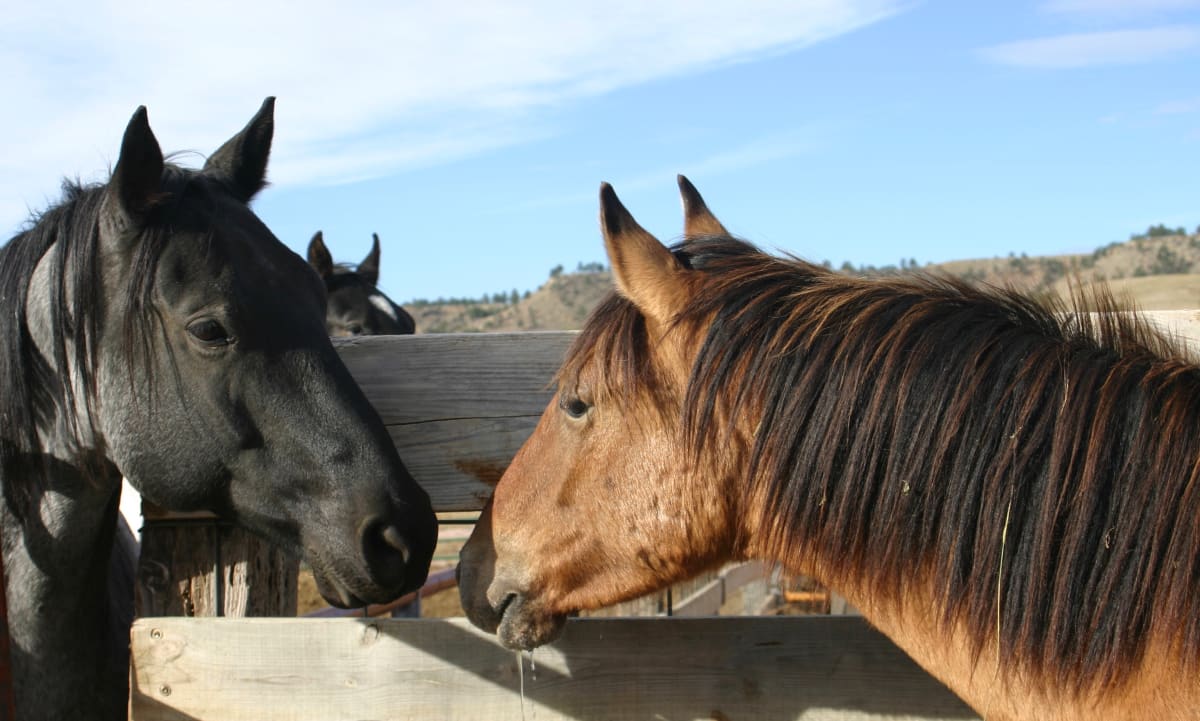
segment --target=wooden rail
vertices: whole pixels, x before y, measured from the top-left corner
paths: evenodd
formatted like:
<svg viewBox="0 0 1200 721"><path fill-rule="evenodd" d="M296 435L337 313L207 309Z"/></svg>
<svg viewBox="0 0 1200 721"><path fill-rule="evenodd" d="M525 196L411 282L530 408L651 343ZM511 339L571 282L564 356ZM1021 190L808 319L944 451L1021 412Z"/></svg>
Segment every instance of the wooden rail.
<svg viewBox="0 0 1200 721"><path fill-rule="evenodd" d="M518 448L528 437L554 392L550 385L575 332L533 332L529 333L471 334L360 337L338 343L339 353L388 428L408 469L430 494L436 511L467 511L480 509Z"/></svg>
<svg viewBox="0 0 1200 721"><path fill-rule="evenodd" d="M849 719L972 719L973 713L860 618L577 619L569 622L561 640L524 659L524 704L517 656L462 620L408 620L206 619L162 618L137 621L133 636L135 653L131 710L137 721L305 721L412 720L565 721L569 719L797 719L826 721Z"/></svg>

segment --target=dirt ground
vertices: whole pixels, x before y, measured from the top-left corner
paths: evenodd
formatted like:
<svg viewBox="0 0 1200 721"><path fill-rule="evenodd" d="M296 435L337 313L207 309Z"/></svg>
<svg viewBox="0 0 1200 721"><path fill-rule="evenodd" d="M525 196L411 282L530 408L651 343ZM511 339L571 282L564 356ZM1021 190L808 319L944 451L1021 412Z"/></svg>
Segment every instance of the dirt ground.
<svg viewBox="0 0 1200 721"><path fill-rule="evenodd" d="M458 587L453 587L423 598L421 602L421 617L426 618L444 618L461 617L465 615L460 602Z"/></svg>
<svg viewBox="0 0 1200 721"><path fill-rule="evenodd" d="M421 618L445 618L465 615L459 601L458 588L453 587L423 598L421 602ZM298 579L298 615L303 616L315 611L325 608L329 605L318 593L311 572L307 570L302 570ZM436 571L449 566L443 565L433 569Z"/></svg>

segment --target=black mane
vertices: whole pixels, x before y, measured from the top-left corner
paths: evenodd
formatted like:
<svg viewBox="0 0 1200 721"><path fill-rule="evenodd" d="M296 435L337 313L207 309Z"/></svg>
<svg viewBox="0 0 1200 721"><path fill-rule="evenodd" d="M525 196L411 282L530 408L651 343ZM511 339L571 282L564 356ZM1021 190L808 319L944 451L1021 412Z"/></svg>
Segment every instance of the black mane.
<svg viewBox="0 0 1200 721"><path fill-rule="evenodd" d="M5 500L20 519L37 489L15 481L23 476L41 479L47 471L37 431L56 416L68 425L66 432L75 442L75 464L92 476L102 471L102 454L90 453L78 443L97 432L93 420L98 389L94 372L100 334L101 310L116 299L103 298L99 251L100 225L106 198L106 184L85 185L64 180L62 200L33 218L25 229L0 248L0 297L5 302L0 318L0 337L5 339L0 352L0 456ZM159 256L185 197L202 197L201 202L212 202L212 194L227 192L217 181L194 171L166 165L163 172L161 196L148 212L131 260L123 303L142 312L127 313L122 337L130 357L150 358L152 282ZM51 265L51 335L47 358L33 345L26 315L26 300L35 268L49 252ZM57 369L75 367L78 389L63 380ZM78 407L83 409L81 417L72 412L55 414L55 410Z"/></svg>

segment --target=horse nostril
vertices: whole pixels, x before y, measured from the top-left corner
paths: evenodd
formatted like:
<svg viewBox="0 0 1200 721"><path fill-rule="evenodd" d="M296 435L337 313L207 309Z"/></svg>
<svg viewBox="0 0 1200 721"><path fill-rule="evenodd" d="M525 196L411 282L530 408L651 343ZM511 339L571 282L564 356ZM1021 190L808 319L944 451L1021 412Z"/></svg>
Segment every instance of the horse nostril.
<svg viewBox="0 0 1200 721"><path fill-rule="evenodd" d="M412 554L411 548L398 528L385 520L377 518L364 524L361 539L362 554L371 574L377 584L392 591L400 593L405 584L409 561Z"/></svg>
<svg viewBox="0 0 1200 721"><path fill-rule="evenodd" d="M382 534L383 540L390 546L400 552L402 560L406 565L410 562L411 552L407 544L401 535L397 527L390 524L384 528Z"/></svg>

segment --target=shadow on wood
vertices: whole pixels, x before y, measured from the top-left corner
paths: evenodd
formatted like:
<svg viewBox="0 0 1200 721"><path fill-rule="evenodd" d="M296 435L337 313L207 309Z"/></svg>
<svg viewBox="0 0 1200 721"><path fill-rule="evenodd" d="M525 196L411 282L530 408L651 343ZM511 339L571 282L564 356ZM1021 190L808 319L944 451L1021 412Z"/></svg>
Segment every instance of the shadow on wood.
<svg viewBox="0 0 1200 721"><path fill-rule="evenodd" d="M132 718L138 721L251 721L269 717L271 709L287 708L292 721L379 719L489 719L493 721L591 719L814 719L887 718L972 719L976 715L861 619L758 618L754 619L585 619L570 621L560 641L536 651L524 664L524 710L517 656L462 620L439 621L270 619L231 621L165 618L139 621L134 630L135 679Z"/></svg>

